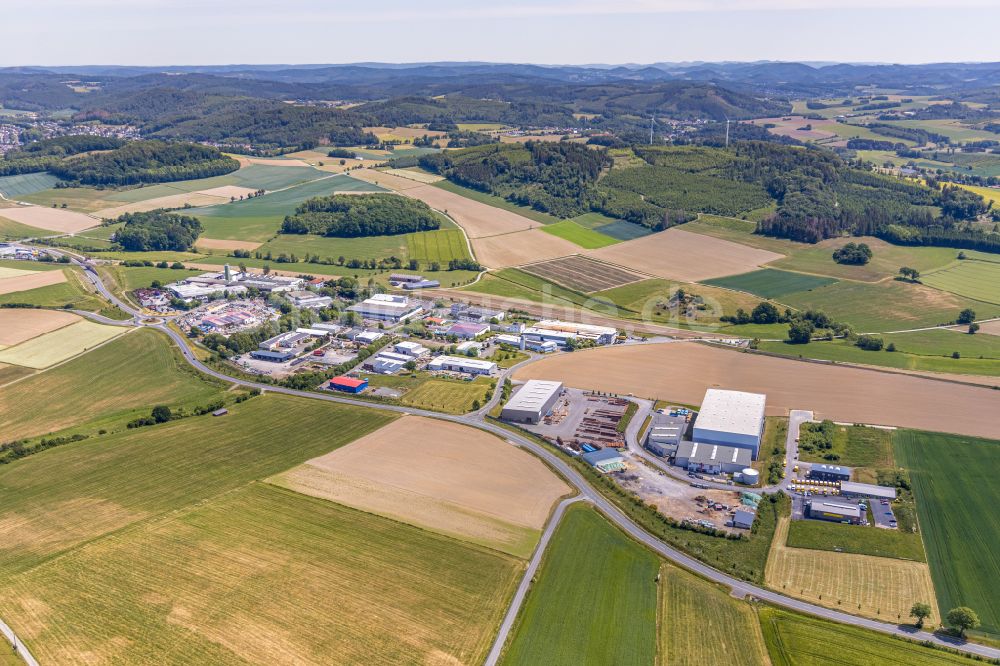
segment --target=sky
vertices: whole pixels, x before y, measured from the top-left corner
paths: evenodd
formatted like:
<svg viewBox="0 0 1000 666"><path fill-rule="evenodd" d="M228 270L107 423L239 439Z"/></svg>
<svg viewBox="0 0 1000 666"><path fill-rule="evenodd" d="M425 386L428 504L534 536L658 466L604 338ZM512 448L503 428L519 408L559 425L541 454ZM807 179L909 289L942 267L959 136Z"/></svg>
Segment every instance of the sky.
<svg viewBox="0 0 1000 666"><path fill-rule="evenodd" d="M378 0L370 3L353 0L0 0L3 29L0 39L0 66L110 64L159 66L220 64L475 61L563 64L773 60L904 63L1000 60L995 31L1000 22L1000 0L506 0Z"/></svg>

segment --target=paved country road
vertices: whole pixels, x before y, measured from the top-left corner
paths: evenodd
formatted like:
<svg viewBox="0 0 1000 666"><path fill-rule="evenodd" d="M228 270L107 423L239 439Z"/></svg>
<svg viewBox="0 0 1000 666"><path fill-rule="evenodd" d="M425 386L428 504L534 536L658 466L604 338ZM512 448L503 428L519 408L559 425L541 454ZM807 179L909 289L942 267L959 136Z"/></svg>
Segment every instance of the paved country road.
<svg viewBox="0 0 1000 666"><path fill-rule="evenodd" d="M903 626L859 617L792 598L732 577L664 543L644 530L603 495L593 488L577 470L552 449L485 419L482 411L463 415L449 415L436 412L360 400L329 394L316 393L249 381L227 375L209 367L196 358L182 335L162 323L147 326L164 331L178 346L184 359L191 365L205 374L227 382L275 393L387 411L411 414L455 422L489 432L536 455L547 463L579 491L579 499L589 501L622 530L664 558L705 578L731 588L734 597L750 597L781 607L838 622L913 640L922 641L992 659L1000 658L1000 649L917 630L910 626ZM96 272L86 271L98 290L126 312L131 314L138 326L142 315L107 291ZM22 655L29 664L37 664L25 648ZM556 521L551 519L547 531L554 529ZM533 557L533 561L541 555L540 547Z"/></svg>

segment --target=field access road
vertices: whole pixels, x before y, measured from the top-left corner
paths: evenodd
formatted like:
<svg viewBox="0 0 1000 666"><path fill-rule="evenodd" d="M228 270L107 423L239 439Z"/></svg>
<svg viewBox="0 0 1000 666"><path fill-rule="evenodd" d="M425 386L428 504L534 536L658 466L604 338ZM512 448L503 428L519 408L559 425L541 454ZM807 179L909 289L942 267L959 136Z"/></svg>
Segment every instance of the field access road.
<svg viewBox="0 0 1000 666"><path fill-rule="evenodd" d="M784 477L779 484L782 490L790 493L791 482L795 477L793 470L798 462L798 443L800 435L800 428L803 423L815 421L813 411L803 410L790 410L788 428L786 438L786 448L784 472Z"/></svg>
<svg viewBox="0 0 1000 666"><path fill-rule="evenodd" d="M230 376L209 367L195 357L183 335L161 322L145 325L164 332L176 343L186 361L201 372L226 382L281 394L342 404L446 420L489 432L512 444L532 453L544 461L578 491L580 499L589 501L623 531L664 558L705 578L731 588L734 597L751 597L777 606L829 620L918 641L922 641L991 659L1000 659L1000 649L917 630L913 628L859 617L789 597L728 575L670 546L649 534L590 484L575 467L551 449L499 424L485 420L482 414L449 415L431 411L384 404L254 382ZM139 312L115 299L111 299L126 312L132 314L136 322L142 322ZM91 274L95 285L100 282L99 276ZM102 285L97 288L103 293L108 292Z"/></svg>
<svg viewBox="0 0 1000 666"><path fill-rule="evenodd" d="M16 635L12 629L4 622L0 619L0 633L10 642L18 656L29 666L39 666L38 662L23 643Z"/></svg>
<svg viewBox="0 0 1000 666"><path fill-rule="evenodd" d="M581 501L583 497L577 496L562 501L558 504L549 521L539 541L519 586L509 606L490 651L485 661L485 666L495 666L498 662L504 647L535 576L552 535L561 521L567 507L572 503Z"/></svg>

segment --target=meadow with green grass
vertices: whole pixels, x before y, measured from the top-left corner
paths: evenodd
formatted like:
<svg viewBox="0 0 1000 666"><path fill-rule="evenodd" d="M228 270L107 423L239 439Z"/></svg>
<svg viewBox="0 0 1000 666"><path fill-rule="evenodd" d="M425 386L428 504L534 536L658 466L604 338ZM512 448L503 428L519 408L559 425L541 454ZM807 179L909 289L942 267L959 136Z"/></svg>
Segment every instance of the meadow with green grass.
<svg viewBox="0 0 1000 666"><path fill-rule="evenodd" d="M38 307L75 309L98 312L107 306L107 302L94 293L80 270L73 268L66 268L61 264L55 264L44 269L61 270L66 274L66 281L23 291L0 294L0 305L9 304L25 304ZM42 263L32 263L31 270L38 270Z"/></svg>
<svg viewBox="0 0 1000 666"><path fill-rule="evenodd" d="M466 288L465 290L508 298L525 300L535 302L545 302L563 305L574 305L581 306L592 299L586 295L566 288L520 270L511 268L489 273L476 283Z"/></svg>
<svg viewBox="0 0 1000 666"><path fill-rule="evenodd" d="M659 652L657 662L662 666L700 666L704 664L729 664L733 666L762 666L768 663L768 655L755 610L749 603L733 598L726 589L672 565L663 565L660 576L660 615L658 623Z"/></svg>
<svg viewBox="0 0 1000 666"><path fill-rule="evenodd" d="M443 267L447 267L449 261L456 259L471 259L469 248L463 232L458 229L440 229L442 230L412 233L405 236L406 244L406 255L408 259L420 261L422 265L428 265L433 262L437 262Z"/></svg>
<svg viewBox="0 0 1000 666"><path fill-rule="evenodd" d="M584 249L595 249L615 244L621 241L594 229L585 227L572 220L567 219L553 224L546 225L540 228L542 231L569 241Z"/></svg>
<svg viewBox="0 0 1000 666"><path fill-rule="evenodd" d="M892 434L889 430L860 426L834 426L832 449L808 451L800 445L799 449L800 459L807 462L829 462L822 456L829 454L838 456L835 463L852 467L889 468L893 467Z"/></svg>
<svg viewBox="0 0 1000 666"><path fill-rule="evenodd" d="M502 659L502 664L551 665L653 664L656 658L657 579L660 563L656 556L615 528L593 508L575 504L567 509L549 545L534 583L526 599Z"/></svg>
<svg viewBox="0 0 1000 666"><path fill-rule="evenodd" d="M154 404L190 409L222 397L223 385L202 375L186 364L164 335L148 328L127 334L67 362L0 390L0 430L5 441L57 432L94 434L101 429L110 430L123 429L126 422L140 416L146 416Z"/></svg>
<svg viewBox="0 0 1000 666"><path fill-rule="evenodd" d="M308 234L278 234L255 250L263 254L269 252L276 258L283 253L290 258L294 254L300 262L308 255L318 255L322 260L335 261L341 256L350 259L383 259L393 257L402 260L406 258L407 248L407 239L405 235L370 236L345 238L341 237L331 237Z"/></svg>
<svg viewBox="0 0 1000 666"><path fill-rule="evenodd" d="M875 664L897 664L909 666L957 666L971 663L967 657L928 647L864 629L836 623L771 607L763 607L757 612L772 666L869 666Z"/></svg>
<svg viewBox="0 0 1000 666"><path fill-rule="evenodd" d="M702 282L704 284L751 293L766 299L777 299L788 294L804 291L810 291L814 289L835 283L836 279L772 269L761 269L747 273L706 280Z"/></svg>
<svg viewBox="0 0 1000 666"><path fill-rule="evenodd" d="M641 225L612 218L597 212L591 212L571 218L573 222L581 226L595 231L620 241L631 240L651 234L653 230Z"/></svg>
<svg viewBox="0 0 1000 666"><path fill-rule="evenodd" d="M995 256L988 261L969 259L957 262L946 267L921 275L920 280L925 284L961 296L989 303L995 306L1000 306L1000 256Z"/></svg>
<svg viewBox="0 0 1000 666"><path fill-rule="evenodd" d="M922 247L893 245L872 236L846 239L831 239L817 244L798 247L784 258L771 263L770 267L843 279L873 282L896 276L900 267L905 266L912 267L923 273L946 266L956 260L959 250L945 247ZM849 265L836 263L832 257L833 250L849 241L868 244L874 254L866 265ZM967 251L966 255L979 256L985 254Z"/></svg>
<svg viewBox="0 0 1000 666"><path fill-rule="evenodd" d="M786 543L788 547L859 554L924 562L926 558L920 535L897 530L883 529L873 525L865 526L836 523L819 520L793 520L790 524Z"/></svg>
<svg viewBox="0 0 1000 666"><path fill-rule="evenodd" d="M908 471L916 501L918 516L932 576L942 615L955 606L968 606L976 611L982 622L981 630L995 640L1000 638L1000 513L995 509L1000 503L1000 488L996 481L1000 468L1000 441L928 432L900 430L894 434L894 450L897 464Z"/></svg>

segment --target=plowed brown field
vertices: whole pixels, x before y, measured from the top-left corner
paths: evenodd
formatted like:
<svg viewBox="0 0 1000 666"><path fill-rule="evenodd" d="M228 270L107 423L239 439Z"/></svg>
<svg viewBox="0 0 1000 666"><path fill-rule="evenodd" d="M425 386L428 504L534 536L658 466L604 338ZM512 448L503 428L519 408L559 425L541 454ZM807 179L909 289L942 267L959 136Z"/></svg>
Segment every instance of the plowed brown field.
<svg viewBox="0 0 1000 666"><path fill-rule="evenodd" d="M578 253L580 248L571 242L536 229L486 237L472 238L471 242L477 259L480 263L490 268L502 268L566 256Z"/></svg>
<svg viewBox="0 0 1000 666"><path fill-rule="evenodd" d="M807 362L746 353L697 343L676 343L618 346L549 357L519 369L514 378L522 380L533 378L564 381L569 386L698 404L709 387L767 393L767 413L784 416L789 409L813 409L817 417L849 422L888 425L995 438L1000 437L1000 420L996 419L997 392L990 389L901 374Z"/></svg>

